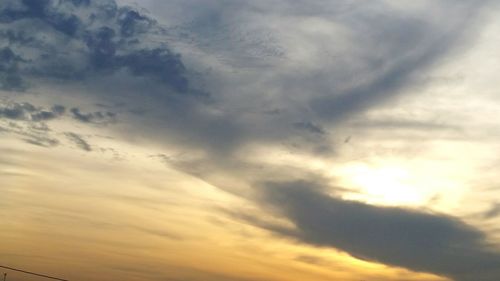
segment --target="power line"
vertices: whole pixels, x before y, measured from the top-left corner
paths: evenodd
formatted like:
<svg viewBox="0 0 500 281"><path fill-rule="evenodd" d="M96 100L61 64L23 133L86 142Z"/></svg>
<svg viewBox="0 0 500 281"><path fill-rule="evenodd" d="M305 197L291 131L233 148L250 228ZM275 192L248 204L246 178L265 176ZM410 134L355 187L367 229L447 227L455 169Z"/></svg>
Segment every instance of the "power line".
<svg viewBox="0 0 500 281"><path fill-rule="evenodd" d="M41 277L42 277L55 280L64 281L70 281L66 279L63 279L46 275L42 274L40 274L23 270L10 267L0 265L0 268L2 268L10 270L19 272L36 276Z"/></svg>

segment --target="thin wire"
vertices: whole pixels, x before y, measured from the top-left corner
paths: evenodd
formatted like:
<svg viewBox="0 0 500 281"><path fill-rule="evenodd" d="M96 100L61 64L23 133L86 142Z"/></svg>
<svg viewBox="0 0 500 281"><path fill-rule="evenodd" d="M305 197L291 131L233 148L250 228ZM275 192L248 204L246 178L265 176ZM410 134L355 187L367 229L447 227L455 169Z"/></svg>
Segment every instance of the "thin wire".
<svg viewBox="0 0 500 281"><path fill-rule="evenodd" d="M66 279L63 279L46 275L36 273L27 271L14 268L0 265L0 268L2 268L14 271L21 272L27 274L33 275L50 279L64 281L70 281Z"/></svg>

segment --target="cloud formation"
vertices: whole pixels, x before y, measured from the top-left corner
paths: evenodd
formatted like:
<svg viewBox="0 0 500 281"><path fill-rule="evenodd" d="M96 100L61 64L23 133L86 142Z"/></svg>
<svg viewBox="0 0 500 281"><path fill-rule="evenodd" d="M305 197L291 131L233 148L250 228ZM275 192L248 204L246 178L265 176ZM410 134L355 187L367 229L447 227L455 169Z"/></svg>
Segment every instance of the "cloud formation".
<svg viewBox="0 0 500 281"><path fill-rule="evenodd" d="M88 152L92 151L92 148L88 142L81 136L79 134L68 132L69 133L65 133L66 137L72 142L79 148L83 150Z"/></svg>
<svg viewBox="0 0 500 281"><path fill-rule="evenodd" d="M452 278L458 281L471 281L475 280L492 281L497 279L500 273L498 266L500 262L500 253L488 244L485 234L471 226L453 217L401 208L372 206L364 203L344 200L327 194L322 186L312 182L296 181L298 182L273 182L265 184L260 190L264 206L292 222L296 228L291 229L265 224L257 220L250 221L256 225L301 242L324 247L334 247L361 259L407 268L416 271L429 272Z"/></svg>
<svg viewBox="0 0 500 281"><path fill-rule="evenodd" d="M116 113L115 113L108 111L104 112L98 111L90 113L82 113L79 108L74 107L70 109L73 118L79 121L84 123L105 124L114 122L116 119Z"/></svg>
<svg viewBox="0 0 500 281"><path fill-rule="evenodd" d="M33 121L35 122L52 120L63 115L65 111L65 107L60 105L55 105L49 110L44 109L40 107L36 107L30 103L25 102L25 103L8 102L0 105L0 118L4 118L14 120Z"/></svg>
<svg viewBox="0 0 500 281"><path fill-rule="evenodd" d="M58 145L64 140L60 136L62 135L73 144L75 144L78 148L89 152L93 150L91 145L80 134L73 132L59 132L52 127L51 121L61 120L68 116L66 106L56 104L48 108L28 102L0 101L0 132L19 136L28 143L44 147L53 147ZM107 125L115 122L117 118L115 113L108 111L103 112L99 111L84 113L77 107L72 107L69 111L73 120L90 125Z"/></svg>
<svg viewBox="0 0 500 281"><path fill-rule="evenodd" d="M147 37L162 31L161 27L152 19L129 7L118 7L113 0L99 1L63 1L47 0L37 1L27 0L19 1L7 0L0 3L0 37L4 41L0 47L0 87L6 90L21 90L27 87L29 78L43 78L78 81L94 75L109 75L123 70L132 76L155 80L157 84L168 86L173 92L187 94L191 88L185 75L186 70L179 54L174 53L164 44L153 44Z"/></svg>
<svg viewBox="0 0 500 281"><path fill-rule="evenodd" d="M18 64L24 60L16 55L14 53L10 48L6 47L0 50L0 81L2 89L9 90L22 90L25 86L23 80L18 71Z"/></svg>

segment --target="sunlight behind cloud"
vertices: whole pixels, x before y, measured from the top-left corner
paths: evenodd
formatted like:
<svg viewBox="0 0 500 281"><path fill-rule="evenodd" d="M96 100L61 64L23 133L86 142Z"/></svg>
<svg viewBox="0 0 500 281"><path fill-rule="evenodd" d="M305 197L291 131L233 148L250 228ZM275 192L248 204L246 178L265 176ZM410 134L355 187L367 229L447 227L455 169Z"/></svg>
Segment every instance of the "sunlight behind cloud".
<svg viewBox="0 0 500 281"><path fill-rule="evenodd" d="M365 164L358 164L345 167L341 173L344 174L346 185L359 188L359 194L346 195L345 198L362 200L371 203L387 205L399 205L404 206L406 205L415 206L424 204L426 199L422 191L418 189L418 186L412 185L410 172L402 167L392 166L372 167Z"/></svg>

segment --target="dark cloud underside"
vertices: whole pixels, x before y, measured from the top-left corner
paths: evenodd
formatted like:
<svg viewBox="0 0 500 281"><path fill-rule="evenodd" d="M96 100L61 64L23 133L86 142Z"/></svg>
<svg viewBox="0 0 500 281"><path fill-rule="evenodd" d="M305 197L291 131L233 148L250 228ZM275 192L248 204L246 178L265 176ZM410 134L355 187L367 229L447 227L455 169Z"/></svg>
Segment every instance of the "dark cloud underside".
<svg viewBox="0 0 500 281"><path fill-rule="evenodd" d="M289 182L287 183L269 183L262 188L262 199L269 208L279 213L295 224L296 230L287 230L257 223L262 227L303 242L319 246L333 247L345 251L358 258L406 268L417 271L429 272L450 277L462 281L495 281L499 275L500 254L488 245L484 234L478 230L453 217L420 212L401 208L379 207L357 202L343 200L323 193L323 188L314 183L304 182Z"/></svg>

